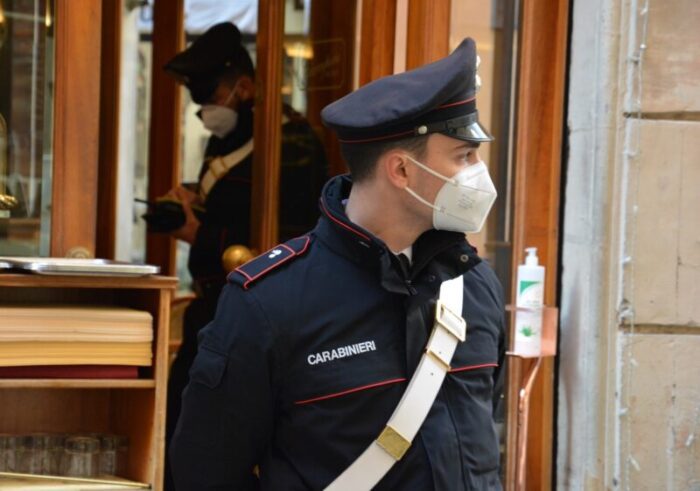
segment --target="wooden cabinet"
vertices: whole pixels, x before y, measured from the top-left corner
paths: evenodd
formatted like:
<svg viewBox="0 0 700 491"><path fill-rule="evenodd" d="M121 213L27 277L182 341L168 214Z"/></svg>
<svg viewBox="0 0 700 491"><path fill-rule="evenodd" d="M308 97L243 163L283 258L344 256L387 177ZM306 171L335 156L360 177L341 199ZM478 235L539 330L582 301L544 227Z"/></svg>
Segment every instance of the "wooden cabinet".
<svg viewBox="0 0 700 491"><path fill-rule="evenodd" d="M46 432L69 433L93 432L126 435L129 439L129 446L126 478L150 484L156 490L161 489L164 469L164 447L170 305L177 279L167 277L142 277L138 278L24 275L0 274L0 304L66 304L122 306L147 311L153 316L154 337L153 344L153 361L151 367L139 367L139 379L0 379L0 433L15 433Z"/></svg>

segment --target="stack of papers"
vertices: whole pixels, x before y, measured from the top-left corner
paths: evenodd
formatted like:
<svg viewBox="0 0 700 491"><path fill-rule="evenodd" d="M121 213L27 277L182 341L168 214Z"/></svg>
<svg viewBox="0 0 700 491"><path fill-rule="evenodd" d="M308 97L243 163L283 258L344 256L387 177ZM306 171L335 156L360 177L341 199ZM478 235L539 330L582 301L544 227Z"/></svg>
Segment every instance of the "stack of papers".
<svg viewBox="0 0 700 491"><path fill-rule="evenodd" d="M0 472L0 490L27 491L56 491L121 490L127 490L150 489L149 485L112 476L108 476L103 479L97 478L78 478L51 476L35 475L7 472Z"/></svg>
<svg viewBox="0 0 700 491"><path fill-rule="evenodd" d="M19 306L5 306L0 306L0 367L60 365L105 365L150 366L152 361L153 319L149 312L117 307L69 306Z"/></svg>

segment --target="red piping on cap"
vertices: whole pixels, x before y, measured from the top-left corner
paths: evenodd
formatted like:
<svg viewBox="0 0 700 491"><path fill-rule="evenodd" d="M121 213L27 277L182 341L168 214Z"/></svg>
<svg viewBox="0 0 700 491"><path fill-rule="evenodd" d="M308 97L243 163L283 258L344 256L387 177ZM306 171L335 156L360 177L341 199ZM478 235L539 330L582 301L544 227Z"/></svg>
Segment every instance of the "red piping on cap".
<svg viewBox="0 0 700 491"><path fill-rule="evenodd" d="M414 134L414 130L410 130L404 132L388 135L380 137L358 140L345 140L339 139L339 143L346 143L350 144L357 143L364 143L389 139L411 134Z"/></svg>
<svg viewBox="0 0 700 491"><path fill-rule="evenodd" d="M464 104L474 101L476 98L476 96L471 97L473 98L465 99L465 100L447 104L438 107L438 109L441 109Z"/></svg>
<svg viewBox="0 0 700 491"><path fill-rule="evenodd" d="M414 130L410 130L408 131L402 132L383 136L365 139L357 140L351 140L339 139L338 142L346 144L365 143L390 139L408 135L416 134ZM471 97L471 98L439 106L435 109L433 111L460 105L466 104L475 100L476 96Z"/></svg>

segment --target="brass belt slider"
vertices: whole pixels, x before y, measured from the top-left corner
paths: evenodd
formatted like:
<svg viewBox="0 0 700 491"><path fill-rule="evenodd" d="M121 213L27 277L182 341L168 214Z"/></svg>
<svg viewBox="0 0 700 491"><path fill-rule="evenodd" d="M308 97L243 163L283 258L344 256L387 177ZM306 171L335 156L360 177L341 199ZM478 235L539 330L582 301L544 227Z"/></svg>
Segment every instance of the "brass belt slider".
<svg viewBox="0 0 700 491"><path fill-rule="evenodd" d="M223 161L222 157L217 157L210 162L209 167L216 180L220 179L224 174L226 172L226 168Z"/></svg>
<svg viewBox="0 0 700 491"><path fill-rule="evenodd" d="M466 328L467 330L466 322L462 317L448 308L439 298L436 305L435 322L446 330L460 341L465 341L466 337Z"/></svg>
<svg viewBox="0 0 700 491"><path fill-rule="evenodd" d="M397 461L401 459L409 448L412 442L408 440L391 427L392 426L387 425L379 436L376 441L379 446L383 449Z"/></svg>

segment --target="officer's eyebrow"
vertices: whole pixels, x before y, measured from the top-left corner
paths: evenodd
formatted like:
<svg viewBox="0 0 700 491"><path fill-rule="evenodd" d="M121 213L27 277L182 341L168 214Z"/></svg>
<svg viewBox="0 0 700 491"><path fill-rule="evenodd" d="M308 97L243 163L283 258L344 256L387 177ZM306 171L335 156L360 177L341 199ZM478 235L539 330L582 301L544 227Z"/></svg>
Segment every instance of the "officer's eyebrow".
<svg viewBox="0 0 700 491"><path fill-rule="evenodd" d="M461 143L454 147L453 151L456 151L464 149L478 149L480 146L480 142L463 142L465 143Z"/></svg>

